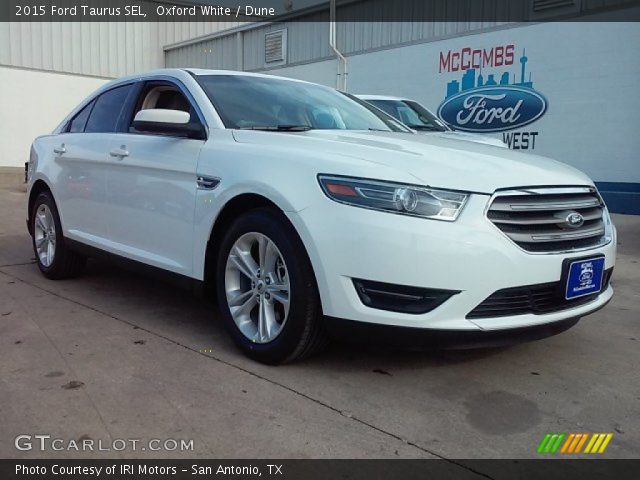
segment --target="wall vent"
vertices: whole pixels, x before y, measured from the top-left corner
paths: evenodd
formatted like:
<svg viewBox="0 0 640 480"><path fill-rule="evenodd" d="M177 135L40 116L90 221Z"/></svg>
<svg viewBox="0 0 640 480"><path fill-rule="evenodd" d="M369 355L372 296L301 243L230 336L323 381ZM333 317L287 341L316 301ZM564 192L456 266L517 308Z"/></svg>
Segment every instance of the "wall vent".
<svg viewBox="0 0 640 480"><path fill-rule="evenodd" d="M548 20L553 18L574 17L580 15L582 0L531 0L531 8L529 16L529 20L535 21Z"/></svg>
<svg viewBox="0 0 640 480"><path fill-rule="evenodd" d="M272 63L284 63L286 60L286 52L287 48L286 43L287 36L286 35L286 29L281 30L265 33L265 63L271 64Z"/></svg>
<svg viewBox="0 0 640 480"><path fill-rule="evenodd" d="M562 8L571 7L575 5L575 0L533 0L533 12L544 12L550 10Z"/></svg>
<svg viewBox="0 0 640 480"><path fill-rule="evenodd" d="M579 15L581 11L582 0L531 0L531 7L530 20L535 21L554 18L569 17Z"/></svg>

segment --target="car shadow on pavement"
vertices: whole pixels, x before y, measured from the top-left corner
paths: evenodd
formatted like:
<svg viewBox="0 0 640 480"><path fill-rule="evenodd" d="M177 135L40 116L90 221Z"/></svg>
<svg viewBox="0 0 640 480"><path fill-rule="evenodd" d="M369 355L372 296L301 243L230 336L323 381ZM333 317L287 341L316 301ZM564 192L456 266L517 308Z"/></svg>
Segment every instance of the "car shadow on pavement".
<svg viewBox="0 0 640 480"><path fill-rule="evenodd" d="M179 342L203 353L216 353L244 359L240 351L236 349L221 322L219 310L213 300L199 298L186 288L180 288L163 278L158 278L117 266L106 261L91 259L85 272L76 282L84 284L84 289L91 302L96 308L136 327L145 329ZM418 364L425 369L469 362L502 354L514 347L501 347L455 350L414 350L398 347L333 340L324 351L298 363L318 366L323 365L352 364L356 358L359 363L385 364L393 363L396 369L405 364L414 370ZM385 371L381 368L378 373L385 376Z"/></svg>

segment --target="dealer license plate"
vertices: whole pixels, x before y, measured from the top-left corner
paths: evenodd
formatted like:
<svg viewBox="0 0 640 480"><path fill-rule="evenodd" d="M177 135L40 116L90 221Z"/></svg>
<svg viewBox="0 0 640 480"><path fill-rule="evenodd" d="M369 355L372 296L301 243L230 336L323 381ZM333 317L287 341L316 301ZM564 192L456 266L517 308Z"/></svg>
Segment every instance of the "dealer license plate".
<svg viewBox="0 0 640 480"><path fill-rule="evenodd" d="M567 300L592 294L600 292L602 285L602 281L604 269L604 257L587 259L572 261L569 265L567 280L565 297Z"/></svg>

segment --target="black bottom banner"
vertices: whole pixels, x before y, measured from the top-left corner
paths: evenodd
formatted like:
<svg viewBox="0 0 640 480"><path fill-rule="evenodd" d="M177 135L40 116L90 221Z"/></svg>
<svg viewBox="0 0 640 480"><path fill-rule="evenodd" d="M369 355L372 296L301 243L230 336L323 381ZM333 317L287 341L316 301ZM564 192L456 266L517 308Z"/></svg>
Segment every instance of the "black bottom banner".
<svg viewBox="0 0 640 480"><path fill-rule="evenodd" d="M353 479L371 480L380 479L545 479L640 479L640 460L563 460L559 459L539 460L307 460L156 460L71 460L0 460L0 480L24 479L41 480L93 479L134 480L233 478L294 479L314 480Z"/></svg>

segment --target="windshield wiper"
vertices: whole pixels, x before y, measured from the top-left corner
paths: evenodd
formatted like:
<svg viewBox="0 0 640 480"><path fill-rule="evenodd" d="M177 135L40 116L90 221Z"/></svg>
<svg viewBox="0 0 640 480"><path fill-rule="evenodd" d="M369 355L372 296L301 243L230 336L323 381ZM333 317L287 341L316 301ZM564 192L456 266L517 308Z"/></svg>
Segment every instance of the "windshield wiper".
<svg viewBox="0 0 640 480"><path fill-rule="evenodd" d="M415 130L426 131L444 131L443 129L434 126L421 124L409 124L407 126Z"/></svg>
<svg viewBox="0 0 640 480"><path fill-rule="evenodd" d="M274 131L307 131L312 129L312 127L308 125L273 125L269 126L255 126L239 127L239 129L244 130Z"/></svg>

